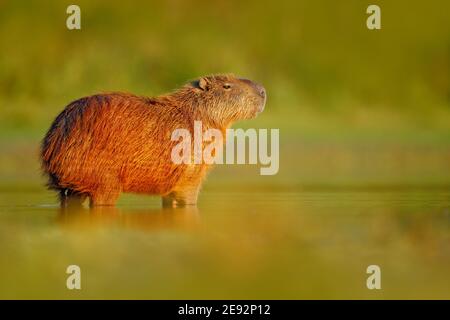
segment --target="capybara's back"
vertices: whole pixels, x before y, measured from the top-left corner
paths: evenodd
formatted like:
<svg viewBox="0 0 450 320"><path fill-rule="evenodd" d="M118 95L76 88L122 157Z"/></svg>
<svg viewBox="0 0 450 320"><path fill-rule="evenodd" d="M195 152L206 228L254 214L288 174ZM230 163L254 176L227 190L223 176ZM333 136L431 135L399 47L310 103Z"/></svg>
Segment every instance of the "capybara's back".
<svg viewBox="0 0 450 320"><path fill-rule="evenodd" d="M176 117L171 118L150 100L130 95L116 94L94 95L72 102L56 119L44 140L42 150L43 169L49 174L49 186L61 192L62 197L69 195L90 196L95 204L109 204L115 201L121 192L137 192L155 194L164 194L171 189L183 170L182 166L175 166L170 160L170 129L185 125L178 123Z"/></svg>
<svg viewBox="0 0 450 320"><path fill-rule="evenodd" d="M207 169L206 165L175 164L171 159L171 151L177 142L170 139L174 129L183 128L193 131L194 120L202 121L206 127L217 126L222 130L238 119L221 119L227 115L220 110L210 111L211 107L220 108L227 103L216 103L215 99L227 99L225 95L219 96L213 90L213 85L235 82L241 95L246 95L247 104L256 104L250 111L246 110L241 112L241 118L248 118L262 110L265 100L265 94L262 87L249 81L227 76L211 76L192 83L171 94L155 98L140 97L129 94L114 93L94 95L77 100L69 104L56 118L42 142L41 156L43 170L49 177L48 187L59 192L62 205L70 203L82 203L86 197L90 198L91 205L114 205L121 192L155 194L163 196L163 203L171 206L195 204L200 186ZM251 95L258 96L261 100L249 99ZM211 87L202 88L207 84Z"/></svg>

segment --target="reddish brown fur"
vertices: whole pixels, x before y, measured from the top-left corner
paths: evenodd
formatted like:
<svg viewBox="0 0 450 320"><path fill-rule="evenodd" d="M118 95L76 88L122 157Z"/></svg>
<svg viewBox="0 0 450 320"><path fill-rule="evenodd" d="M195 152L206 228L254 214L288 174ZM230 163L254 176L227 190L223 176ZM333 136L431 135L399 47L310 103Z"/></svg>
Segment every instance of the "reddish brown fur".
<svg viewBox="0 0 450 320"><path fill-rule="evenodd" d="M208 76L192 82L170 94L154 98L140 97L131 94L115 93L101 94L83 98L70 103L54 121L43 141L41 154L43 171L49 176L49 188L59 191L62 206L72 203L81 204L87 196L92 206L99 205L114 205L121 192L127 192L162 195L164 205L173 206L189 204L195 204L200 186L209 168L207 164L189 165L176 165L171 160L171 150L178 142L170 140L174 129L185 128L193 132L194 120L202 121L203 129L214 128L224 131L235 121L254 117L257 113L262 111L265 101L265 92L263 87L248 80L236 78L232 76Z"/></svg>

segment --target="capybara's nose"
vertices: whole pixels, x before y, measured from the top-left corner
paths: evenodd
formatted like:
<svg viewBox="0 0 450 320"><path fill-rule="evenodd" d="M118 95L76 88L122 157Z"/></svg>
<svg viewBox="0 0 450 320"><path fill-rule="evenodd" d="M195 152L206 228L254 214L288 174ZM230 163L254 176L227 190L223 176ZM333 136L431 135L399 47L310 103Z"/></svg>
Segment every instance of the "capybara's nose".
<svg viewBox="0 0 450 320"><path fill-rule="evenodd" d="M265 88L261 86L260 90L259 91L259 95L260 93L261 97L266 98L266 92Z"/></svg>
<svg viewBox="0 0 450 320"><path fill-rule="evenodd" d="M261 85L259 84L255 84L256 89L258 93L262 98L266 98L266 92L265 88Z"/></svg>
<svg viewBox="0 0 450 320"><path fill-rule="evenodd" d="M261 97L265 99L266 97L266 92L265 88L261 85L250 80L241 78L240 80L246 83L247 83L252 86Z"/></svg>

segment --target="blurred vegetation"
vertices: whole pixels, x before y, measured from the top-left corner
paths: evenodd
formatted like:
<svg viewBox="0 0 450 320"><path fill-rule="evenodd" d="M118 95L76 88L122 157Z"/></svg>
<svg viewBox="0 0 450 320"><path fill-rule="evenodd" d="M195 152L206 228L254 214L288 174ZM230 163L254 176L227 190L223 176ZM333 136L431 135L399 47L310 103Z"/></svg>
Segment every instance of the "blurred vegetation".
<svg viewBox="0 0 450 320"><path fill-rule="evenodd" d="M13 179L21 174L38 176L37 151L38 143L54 118L67 103L78 97L104 91L120 90L145 95L157 95L171 90L200 75L215 73L232 73L254 79L266 85L269 97L266 109L257 119L236 124L245 127L281 128L281 173L287 173L285 177L293 177L288 165L301 165L306 175L328 179L323 167L335 168L340 162L345 166L335 169L345 176L361 167L370 171L371 158L384 163L383 154L387 153L389 170L371 171L370 176L392 176L399 172L409 177L419 168L430 168L418 175L436 181L450 181L450 173L442 175L449 154L450 130L450 7L449 1L367 1L359 0L337 1L177 1L132 1L120 2L80 0L82 29L69 31L66 27L66 8L72 1L4 1L0 2L0 37L3 43L0 55L0 161L2 179ZM381 6L382 29L374 32L366 28L366 7L373 2ZM423 150L430 146L437 146L423 158ZM304 158L291 157L293 150ZM411 170L402 172L406 162ZM301 174L294 179L299 181L306 176ZM333 163L334 155L342 160ZM320 143L310 147L310 141Z"/></svg>
<svg viewBox="0 0 450 320"><path fill-rule="evenodd" d="M374 131L388 129L433 130L448 129L450 122L450 3L446 1L390 1L375 1L382 9L382 30L372 32L366 28L366 9L373 1L239 1L130 1L115 3L108 1L76 1L82 12L82 30L70 31L65 27L67 1L42 2L38 1L0 1L0 36L3 43L0 62L0 110L2 132L17 133L43 133L55 115L72 99L100 91L119 90L148 95L156 95L177 87L187 80L204 74L230 72L260 81L267 87L269 95L267 111L259 121L272 127L287 127L301 130L334 128L342 131L361 128Z"/></svg>

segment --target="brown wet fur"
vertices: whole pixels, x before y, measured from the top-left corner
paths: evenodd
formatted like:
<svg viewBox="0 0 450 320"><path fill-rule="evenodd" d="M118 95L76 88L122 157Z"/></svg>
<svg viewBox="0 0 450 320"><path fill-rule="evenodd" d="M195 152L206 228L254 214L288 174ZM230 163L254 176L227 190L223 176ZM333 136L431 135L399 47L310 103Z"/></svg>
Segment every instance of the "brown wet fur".
<svg viewBox="0 0 450 320"><path fill-rule="evenodd" d="M221 130L225 137L225 131L235 121L252 118L263 110L266 98L264 88L254 82L229 75L206 76L189 83L172 93L154 98L144 97L123 93L105 93L82 98L71 103L57 116L42 142L41 153L42 169L49 179L48 187L58 192L62 207L81 205L85 199L89 197L91 206L114 205L122 192L158 195L162 196L164 206L179 206L196 204L199 191L205 176L211 166L206 164L174 164L171 159L171 150L180 141L171 141L171 134L176 129L184 128L190 130L193 138L194 121L202 121L203 131L212 128Z"/></svg>

